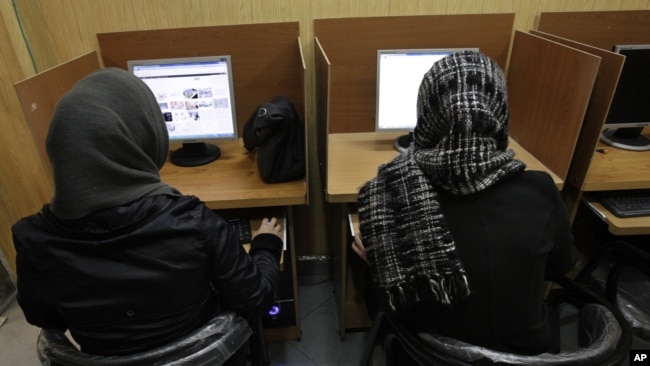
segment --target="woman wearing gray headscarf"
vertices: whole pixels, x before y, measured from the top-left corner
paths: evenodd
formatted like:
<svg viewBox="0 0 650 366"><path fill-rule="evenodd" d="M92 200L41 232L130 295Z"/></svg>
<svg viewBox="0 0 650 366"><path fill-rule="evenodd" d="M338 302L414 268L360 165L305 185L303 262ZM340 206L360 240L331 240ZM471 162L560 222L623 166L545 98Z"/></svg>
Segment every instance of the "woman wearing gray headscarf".
<svg viewBox="0 0 650 366"><path fill-rule="evenodd" d="M161 181L159 171L166 160L169 148L168 135L162 114L153 94L140 79L121 69L109 68L95 72L81 80L58 101L48 132L46 147L54 174L55 195L38 213L18 221L12 228L17 257L18 301L28 322L39 327L68 330L84 352L99 355L128 355L163 345L190 333L227 308L251 316L270 307L277 287L282 243L276 218L264 220L252 242L250 256L244 251L230 225L196 198L184 195Z"/></svg>
<svg viewBox="0 0 650 366"><path fill-rule="evenodd" d="M565 274L573 267L575 256L567 211L552 178L544 172L526 171L523 163L515 159L513 151L507 148L509 117L505 81L502 71L494 61L479 52L466 51L451 55L435 63L424 76L418 94L418 120L414 135L414 147L380 168L376 177L361 188L358 203L361 236L356 238L352 248L368 261L374 298L380 305L396 312L402 321L414 330L433 332L497 350L523 354L533 354L557 350L557 329L551 328L549 310L543 300L544 280Z"/></svg>

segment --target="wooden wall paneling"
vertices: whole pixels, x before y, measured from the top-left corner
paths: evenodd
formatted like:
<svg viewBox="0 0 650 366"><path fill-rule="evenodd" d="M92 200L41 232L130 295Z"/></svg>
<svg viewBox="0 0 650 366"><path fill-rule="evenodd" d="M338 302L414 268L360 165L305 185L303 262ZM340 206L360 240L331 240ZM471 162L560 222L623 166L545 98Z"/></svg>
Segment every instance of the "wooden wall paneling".
<svg viewBox="0 0 650 366"><path fill-rule="evenodd" d="M15 280L15 251L12 239L11 227L18 219L35 212L51 198L52 191L45 171L42 166L39 153L33 143L32 137L21 110L20 103L13 83L35 73L28 46L20 31L20 21L16 19L12 2L0 2L0 64L0 128L3 132L0 136L0 203L0 267L6 267L12 280ZM3 301L4 300L0 299L0 309Z"/></svg>
<svg viewBox="0 0 650 366"><path fill-rule="evenodd" d="M446 15L321 19L314 20L314 33L331 63L330 84L329 133L348 132L374 132L376 100L376 50L381 49L408 48L452 48L477 47L505 68L512 34L514 14L470 14L466 15Z"/></svg>
<svg viewBox="0 0 650 366"><path fill-rule="evenodd" d="M35 143L52 184L53 180L52 172L45 148L45 141L52 116L59 99L64 94L78 81L87 75L101 68L100 67L97 51L93 51L79 57L42 72L34 76L15 83L15 89L20 100L22 109L31 131Z"/></svg>
<svg viewBox="0 0 650 366"><path fill-rule="evenodd" d="M507 77L509 105L511 115L510 136L562 179L566 180L568 170L599 67L600 57L527 33L516 31L514 38Z"/></svg>
<svg viewBox="0 0 650 366"><path fill-rule="evenodd" d="M260 103L268 102L277 95L285 95L292 101L304 120L305 113L304 90L304 64L301 51L296 45L296 41L299 37L299 26L297 22L256 24L167 29L106 33L96 34L105 67L118 67L126 69L128 60L218 55L231 55L233 64L233 76L235 87L235 101L240 137L244 124Z"/></svg>
<svg viewBox="0 0 650 366"><path fill-rule="evenodd" d="M601 61L585 116L576 145L574 154L570 164L563 192L564 197L572 217L574 217L581 197L580 193L593 155L616 88L625 57L619 54L596 47L535 30L530 30L532 34L581 50L600 57Z"/></svg>
<svg viewBox="0 0 650 366"><path fill-rule="evenodd" d="M650 10L622 10L620 11L586 11L564 12L542 12L539 17L537 30L611 51L614 45L621 43L626 44L641 44L650 43Z"/></svg>

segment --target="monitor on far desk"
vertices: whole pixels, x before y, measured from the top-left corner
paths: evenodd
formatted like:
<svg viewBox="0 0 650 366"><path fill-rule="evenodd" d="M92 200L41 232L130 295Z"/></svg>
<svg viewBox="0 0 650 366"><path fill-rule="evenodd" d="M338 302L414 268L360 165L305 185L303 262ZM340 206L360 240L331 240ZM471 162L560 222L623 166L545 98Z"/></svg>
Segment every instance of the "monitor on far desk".
<svg viewBox="0 0 650 366"><path fill-rule="evenodd" d="M182 142L183 147L171 153L171 162L180 166L194 166L206 164L219 158L222 153L216 143L225 140L234 140L238 138L238 133L231 62L231 56L194 57L150 60L133 60L127 62L129 71L144 81L152 91L159 104L167 126L170 142Z"/></svg>
<svg viewBox="0 0 650 366"><path fill-rule="evenodd" d="M403 130L406 134L397 138L393 144L398 151L404 151L412 145L412 134L417 122L417 98L420 84L424 76L435 62L453 53L465 50L478 51L478 48L443 48L439 49L394 49L377 51L376 127L374 131L396 131Z"/></svg>
<svg viewBox="0 0 650 366"><path fill-rule="evenodd" d="M643 128L650 125L650 44L643 45L615 45L613 51L626 56L624 64L611 104L601 137L602 141L609 145L623 149L638 151L650 150L650 140L641 134Z"/></svg>

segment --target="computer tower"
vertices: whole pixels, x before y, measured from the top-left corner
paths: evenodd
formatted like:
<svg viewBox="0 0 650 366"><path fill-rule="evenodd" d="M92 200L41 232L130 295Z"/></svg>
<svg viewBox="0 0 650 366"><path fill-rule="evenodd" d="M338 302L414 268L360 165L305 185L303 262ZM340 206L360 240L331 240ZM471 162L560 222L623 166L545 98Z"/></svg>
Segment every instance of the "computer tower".
<svg viewBox="0 0 650 366"><path fill-rule="evenodd" d="M296 325L294 292L293 283L293 274L290 265L286 265L289 258L291 258L291 254L288 249L284 254L285 262L285 269L280 272L280 282L275 301L272 306L262 317L264 326L266 328L289 326Z"/></svg>

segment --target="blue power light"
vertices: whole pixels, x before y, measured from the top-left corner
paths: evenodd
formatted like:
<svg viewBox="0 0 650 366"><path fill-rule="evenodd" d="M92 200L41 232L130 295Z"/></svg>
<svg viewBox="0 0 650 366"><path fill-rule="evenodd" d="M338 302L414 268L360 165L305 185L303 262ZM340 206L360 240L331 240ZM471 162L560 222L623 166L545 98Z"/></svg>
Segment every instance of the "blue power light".
<svg viewBox="0 0 650 366"><path fill-rule="evenodd" d="M281 311L281 309L279 305L273 305L268 312L268 315L273 316L274 316L278 315Z"/></svg>

